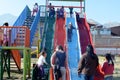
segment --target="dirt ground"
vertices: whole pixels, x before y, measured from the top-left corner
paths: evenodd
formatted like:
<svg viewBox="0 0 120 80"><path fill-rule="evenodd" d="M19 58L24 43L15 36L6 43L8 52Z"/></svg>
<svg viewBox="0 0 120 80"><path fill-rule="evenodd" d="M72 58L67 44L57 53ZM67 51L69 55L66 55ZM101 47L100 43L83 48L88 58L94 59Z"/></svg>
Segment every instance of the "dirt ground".
<svg viewBox="0 0 120 80"><path fill-rule="evenodd" d="M114 80L120 80L120 56L115 56L115 61L114 59L115 67L114 74L113 77L114 75ZM21 72L20 74L17 70L13 70L12 72L11 70L11 78L9 79L7 77L7 73L5 71L4 75L4 79L3 80L21 80L23 75L22 74ZM98 55L100 64L104 64L103 63L105 59L104 56L99 56ZM31 68L33 64L34 63L38 60L36 59L31 59L32 65L31 63ZM30 78L29 80L31 80ZM23 66L22 67L23 69Z"/></svg>

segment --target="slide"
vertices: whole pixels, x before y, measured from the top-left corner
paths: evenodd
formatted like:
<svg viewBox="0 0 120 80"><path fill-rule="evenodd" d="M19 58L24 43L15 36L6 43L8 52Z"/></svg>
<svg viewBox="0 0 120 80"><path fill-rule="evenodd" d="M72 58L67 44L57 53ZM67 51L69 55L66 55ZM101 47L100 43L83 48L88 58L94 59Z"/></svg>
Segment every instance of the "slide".
<svg viewBox="0 0 120 80"><path fill-rule="evenodd" d="M65 51L66 49L66 45L65 47L66 43L66 31L65 26L66 22L65 24L65 19L59 18L61 19L57 19L56 22L55 27L54 40L54 49L55 49L57 45L62 45Z"/></svg>
<svg viewBox="0 0 120 80"><path fill-rule="evenodd" d="M73 27L74 27L77 29L73 29L72 40L71 42L67 42L68 46L68 62L70 70L70 80L79 80L78 74L77 73L78 63L81 55L81 51L80 47L79 43L80 45L79 40L78 27L76 21L74 17L70 18L69 16L66 21L66 26L67 24L66 30L68 28L69 22L72 22Z"/></svg>
<svg viewBox="0 0 120 80"><path fill-rule="evenodd" d="M67 48L66 43L66 30L65 26L66 22L65 24L66 18L65 19L61 18L60 18L56 20L55 28L54 39L54 49L55 49L57 45L62 45L65 51L66 51L66 56L67 54L66 46ZM54 80L52 67L50 70L50 80ZM67 68L66 72L67 70L66 76L66 80L70 80L69 74L69 70L68 68Z"/></svg>
<svg viewBox="0 0 120 80"><path fill-rule="evenodd" d="M45 36L45 46L47 54L47 61L50 65L50 58L52 53L53 47L52 43L53 45L54 32L54 28L55 24L54 26L55 22L55 18L49 18L48 16L47 21L46 29Z"/></svg>
<svg viewBox="0 0 120 80"><path fill-rule="evenodd" d="M80 20L81 21L77 22L79 31L79 34L80 38L79 36L80 40L81 50L82 54L85 53L86 49L86 47L88 44L92 44L93 46L92 37L90 32L90 28L87 22L86 17L82 18L80 18Z"/></svg>
<svg viewBox="0 0 120 80"><path fill-rule="evenodd" d="M21 66L21 58L19 50L11 50L12 56L17 67L20 72Z"/></svg>
<svg viewBox="0 0 120 80"><path fill-rule="evenodd" d="M47 18L45 22L44 31L41 44L41 51L44 47L46 50L47 56L46 60L48 64L50 64L50 60L53 49L53 45L54 33L55 19L56 18L52 18L48 17ZM50 66L44 66L45 70L45 79L48 80ZM32 79L35 80L36 80L36 76L34 74L36 71L35 72L36 68L33 69Z"/></svg>
<svg viewBox="0 0 120 80"><path fill-rule="evenodd" d="M82 54L86 52L86 47L88 44L92 44L93 46L94 47L92 39L92 36L90 32L90 28L88 24L86 19L86 15L84 13L84 18L80 18L80 21L79 22L77 21L79 32L80 38L79 36L80 40L81 50ZM96 74L95 75L94 80L103 80L104 76L104 74L101 70L101 66L99 65L96 70ZM77 16L76 15L76 17L77 17Z"/></svg>

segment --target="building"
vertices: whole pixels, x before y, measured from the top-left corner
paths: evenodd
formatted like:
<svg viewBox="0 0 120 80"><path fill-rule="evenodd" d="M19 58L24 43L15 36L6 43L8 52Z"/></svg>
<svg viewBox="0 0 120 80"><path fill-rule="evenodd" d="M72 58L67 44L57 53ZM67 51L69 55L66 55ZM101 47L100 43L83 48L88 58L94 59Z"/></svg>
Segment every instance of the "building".
<svg viewBox="0 0 120 80"><path fill-rule="evenodd" d="M116 25L118 26L112 25L110 25L106 27L106 25L101 25L95 22L96 21L92 21L90 22L89 20L88 24L89 23L91 29L91 33L92 35L93 41L96 51L97 54L103 54L107 53L116 54L120 54L120 26Z"/></svg>

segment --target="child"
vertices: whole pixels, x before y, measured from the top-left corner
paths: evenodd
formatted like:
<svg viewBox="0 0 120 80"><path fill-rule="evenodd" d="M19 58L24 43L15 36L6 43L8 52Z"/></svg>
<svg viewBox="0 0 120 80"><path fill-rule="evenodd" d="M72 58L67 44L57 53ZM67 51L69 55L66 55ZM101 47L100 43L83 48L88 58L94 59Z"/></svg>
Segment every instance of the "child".
<svg viewBox="0 0 120 80"><path fill-rule="evenodd" d="M42 51L37 63L38 73L39 79L43 79L41 78L44 77L45 73L44 72L44 66L43 68L44 64L48 65L48 64L45 59L47 57L47 53L44 51Z"/></svg>
<svg viewBox="0 0 120 80"><path fill-rule="evenodd" d="M9 38L9 34L10 28L7 26L9 26L8 22L7 22L2 25L6 28L3 28L4 33L3 44L4 46L8 46Z"/></svg>
<svg viewBox="0 0 120 80"><path fill-rule="evenodd" d="M77 29L74 27L73 26L71 22L70 22L68 26L67 34L68 42L71 42L72 40L72 35L73 29Z"/></svg>
<svg viewBox="0 0 120 80"><path fill-rule="evenodd" d="M104 75L104 80L113 80L113 75L114 67L114 63L112 59L111 54L106 54L105 59L106 57L106 60L103 65L102 70L104 72L105 76Z"/></svg>
<svg viewBox="0 0 120 80"><path fill-rule="evenodd" d="M69 7L70 13L70 17L72 17L73 11L73 7Z"/></svg>
<svg viewBox="0 0 120 80"><path fill-rule="evenodd" d="M35 16L35 13L39 12L38 11L38 4L36 2L33 8L33 11L32 16Z"/></svg>

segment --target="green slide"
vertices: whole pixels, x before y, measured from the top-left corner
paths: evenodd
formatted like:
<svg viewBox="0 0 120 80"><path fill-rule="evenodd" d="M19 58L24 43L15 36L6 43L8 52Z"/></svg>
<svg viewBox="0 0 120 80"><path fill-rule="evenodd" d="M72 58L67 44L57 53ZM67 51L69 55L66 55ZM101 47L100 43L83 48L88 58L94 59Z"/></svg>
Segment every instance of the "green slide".
<svg viewBox="0 0 120 80"><path fill-rule="evenodd" d="M53 51L53 44L54 32L54 28L55 18L47 18L47 22L46 33L45 42L45 46L47 54L47 61L50 65L50 58Z"/></svg>
<svg viewBox="0 0 120 80"><path fill-rule="evenodd" d="M43 37L42 38L41 49L44 48L46 48L47 57L46 61L47 61L49 65L50 63L50 58L53 51L53 42L54 34L54 30L55 18L53 18L47 17L45 23ZM49 72L50 66L44 66L45 68L45 75L44 80L48 80L49 76ZM32 73L32 80L36 80L36 75L35 74L37 73L37 69L35 66Z"/></svg>

